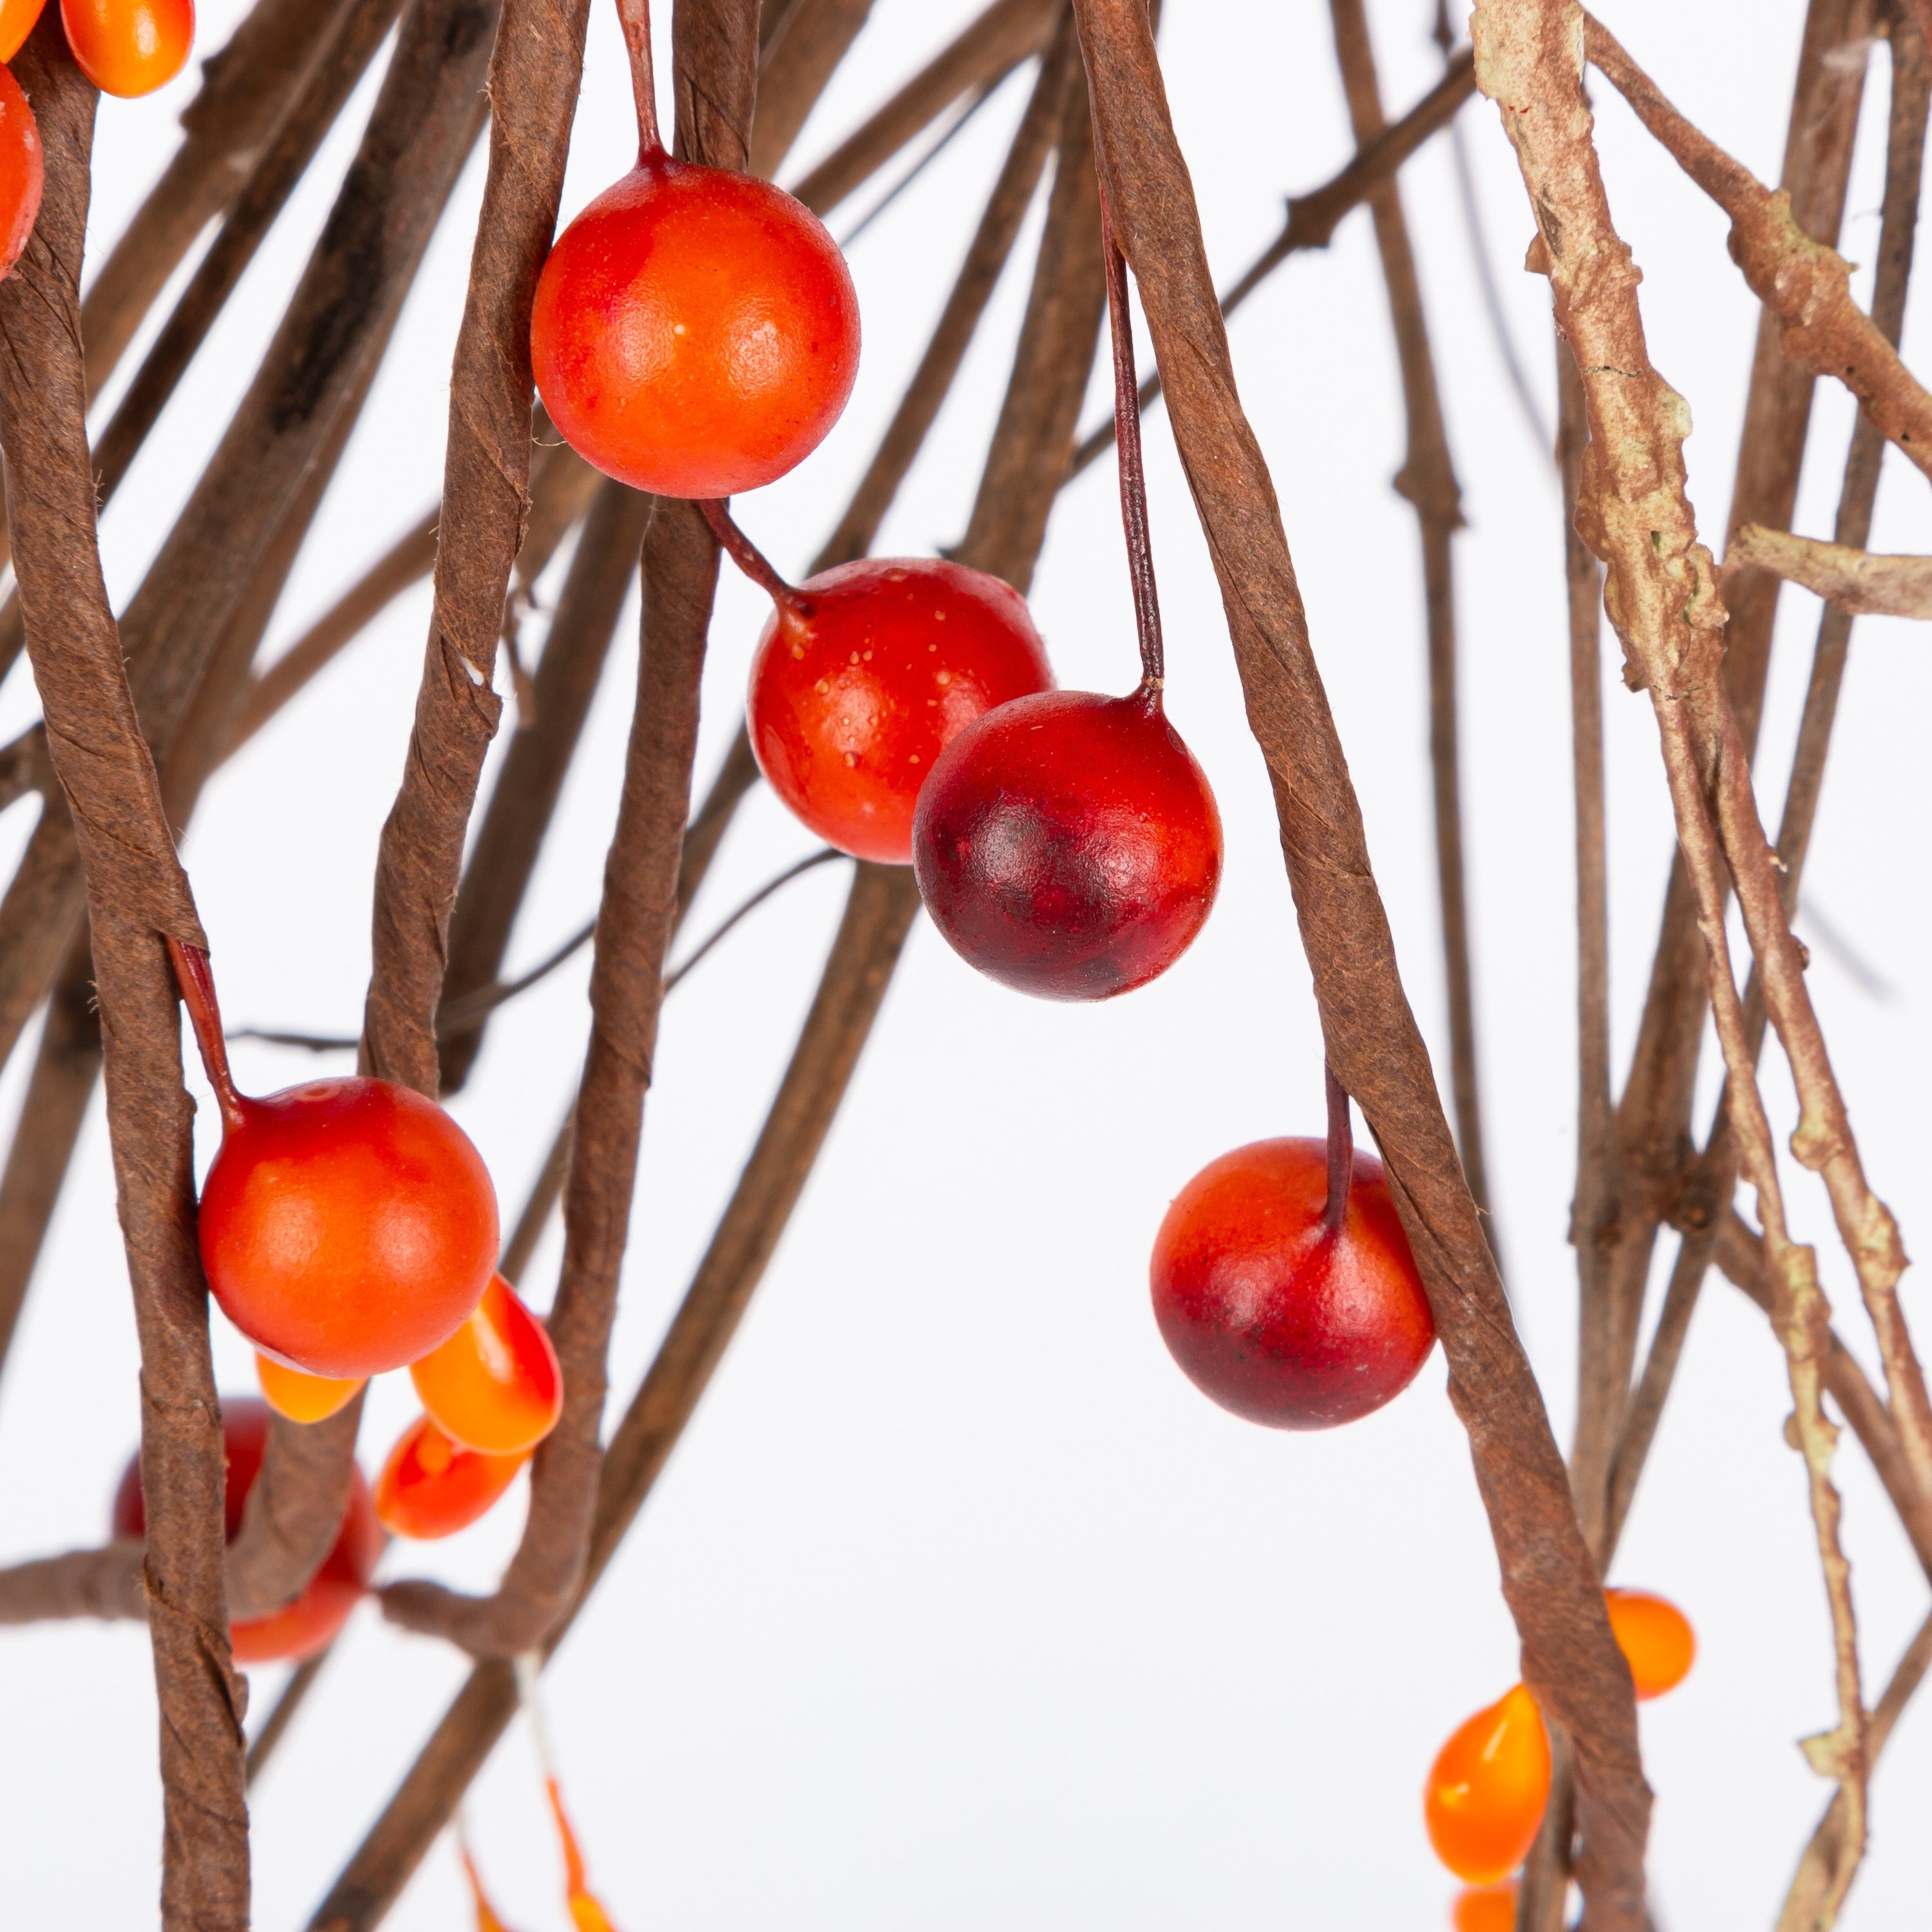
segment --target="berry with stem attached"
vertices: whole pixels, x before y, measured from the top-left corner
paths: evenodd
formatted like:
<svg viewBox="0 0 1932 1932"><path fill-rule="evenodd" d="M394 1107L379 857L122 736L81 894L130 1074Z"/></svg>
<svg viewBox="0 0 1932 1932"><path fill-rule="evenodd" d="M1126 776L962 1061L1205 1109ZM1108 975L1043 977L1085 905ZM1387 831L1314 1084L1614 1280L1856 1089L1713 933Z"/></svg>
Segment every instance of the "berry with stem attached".
<svg viewBox="0 0 1932 1932"><path fill-rule="evenodd" d="M242 1664L301 1660L315 1654L332 1642L368 1588L384 1543L367 1484L358 1468L352 1468L349 1496L339 1534L329 1552L296 1603L263 1617L238 1621L230 1627L235 1660ZM226 1466L224 1509L225 1536L231 1542L241 1528L247 1501L263 1462L270 1424L268 1406L250 1397L229 1397L221 1403ZM112 1529L116 1536L140 1538L146 1533L145 1510L138 1454L124 1472L112 1506Z"/></svg>
<svg viewBox="0 0 1932 1932"><path fill-rule="evenodd" d="M231 1076L207 953L169 939L176 971L223 1118L223 1141L202 1190L199 1217L200 1247L210 1288L229 1318L260 1350L311 1376L349 1380L405 1366L430 1352L463 1324L494 1274L499 1233L496 1203L488 1173L472 1144L441 1107L394 1082L357 1077L312 1081L259 1100L240 1094Z"/></svg>
<svg viewBox="0 0 1932 1932"><path fill-rule="evenodd" d="M536 383L551 418L566 441L597 469L641 490L685 498L724 498L782 477L819 444L842 412L856 376L860 345L857 299L843 256L821 223L792 196L748 174L683 162L664 151L656 123L647 0L617 0L631 64L640 141L637 167L586 206L556 241L541 273L531 319L531 349Z"/></svg>
<svg viewBox="0 0 1932 1932"><path fill-rule="evenodd" d="M35 118L24 93L9 69L0 66L0 277L10 272L31 238L42 196L44 172L44 153Z"/></svg>
<svg viewBox="0 0 1932 1932"><path fill-rule="evenodd" d="M999 707L962 730L944 754L919 799L914 831L914 861L922 898L937 927L968 962L1001 982L1040 997L1088 1000L1106 998L1144 985L1168 968L1192 941L1214 904L1222 862L1222 828L1213 794L1198 765L1163 713L1164 654L1147 517L1146 489L1125 266L1107 221L1103 196L1102 222L1112 344L1122 511L1143 672L1140 688L1124 699L1084 692L1047 692Z"/></svg>
<svg viewBox="0 0 1932 1932"><path fill-rule="evenodd" d="M1218 1158L1191 1180L1171 1204L1155 1241L1150 1275L1154 1311L1162 1337L1180 1367L1214 1401L1245 1419L1277 1428L1312 1430L1354 1420L1388 1402L1412 1381L1434 1344L1433 1318L1378 1160L1354 1152L1348 1096L1330 1070L1328 1137L1258 1141Z"/></svg>
<svg viewBox="0 0 1932 1932"><path fill-rule="evenodd" d="M1534 1842L1546 1806L1551 1774L1550 1748L1539 1710L1527 1688L1519 1683L1496 1704L1472 1716L1453 1734L1433 1762L1425 1790L1425 1821L1432 1845L1444 1864L1468 1885L1493 1886L1519 1868Z"/></svg>
<svg viewBox="0 0 1932 1932"><path fill-rule="evenodd" d="M754 652L747 705L748 731L758 764L778 796L806 826L838 849L880 863L909 862L916 800L944 748L976 718L1009 700L1051 688L1052 670L1023 598L1001 579L954 562L936 559L866 559L833 568L795 587L785 582L736 525L723 502L707 501L702 508L739 567L772 597L775 609Z"/></svg>
<svg viewBox="0 0 1932 1932"><path fill-rule="evenodd" d="M462 1448L499 1456L527 1454L551 1431L562 1412L563 1391L561 1369L546 1331L500 1274L494 1274L471 1315L444 1343L410 1366L411 1379L427 1413L442 1431Z"/></svg>
<svg viewBox="0 0 1932 1932"><path fill-rule="evenodd" d="M70 48L84 73L103 92L122 98L138 98L162 88L182 70L192 50L195 30L194 0L61 0L62 19Z"/></svg>
<svg viewBox="0 0 1932 1932"><path fill-rule="evenodd" d="M527 1453L502 1456L485 1454L456 1444L427 1414L411 1424L393 1448L375 1486L375 1510L382 1525L397 1536L418 1540L436 1540L454 1534L482 1518L507 1490L529 1459Z"/></svg>

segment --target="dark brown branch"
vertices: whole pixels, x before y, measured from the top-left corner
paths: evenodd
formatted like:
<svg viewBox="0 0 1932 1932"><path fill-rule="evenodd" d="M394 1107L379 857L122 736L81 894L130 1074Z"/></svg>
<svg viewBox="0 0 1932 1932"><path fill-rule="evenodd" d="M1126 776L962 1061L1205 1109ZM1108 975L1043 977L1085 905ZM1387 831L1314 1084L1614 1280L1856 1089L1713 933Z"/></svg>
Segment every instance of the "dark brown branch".
<svg viewBox="0 0 1932 1932"><path fill-rule="evenodd" d="M152 760L142 737L100 564L86 434L79 289L96 95L69 55L57 14L48 12L15 63L33 101L45 152L46 190L32 242L0 291L0 443L6 454L9 524L31 656L56 771L68 797L85 869L102 1014L109 1125L142 1364L142 1478L148 1526L142 1577L155 1664L164 1808L162 1920L166 1932L246 1932L250 1884L240 1726L246 1691L231 1666L224 1586L224 1448L207 1330L207 1298L194 1233L193 1105L182 1083L178 1019L162 934L206 945L166 820Z"/></svg>
<svg viewBox="0 0 1932 1932"><path fill-rule="evenodd" d="M1043 47L1054 31L1064 0L992 0L992 4L838 148L794 186L792 191L805 206L821 217L829 213L887 160L962 97L992 85Z"/></svg>
<svg viewBox="0 0 1932 1932"><path fill-rule="evenodd" d="M1472 58L1466 48L1449 61L1444 77L1420 101L1363 148L1336 176L1306 196L1291 197L1282 232L1220 299L1222 320L1232 316L1277 268L1297 252L1328 247L1342 218L1362 204L1378 186L1394 178L1400 167L1431 136L1448 126L1475 91ZM1082 472L1112 446L1115 431L1111 418L1082 440L1076 451L1067 480ZM1161 394L1161 377L1158 370L1144 379L1138 393L1143 412Z"/></svg>
<svg viewBox="0 0 1932 1932"><path fill-rule="evenodd" d="M530 1510L521 1544L494 1596L471 1598L428 1582L392 1584L381 1593L386 1615L410 1628L442 1634L476 1655L508 1657L534 1648L563 1617L584 1572L600 1472L608 1349L629 1226L646 1096L650 1082L667 958L675 924L682 835L689 812L702 670L718 569L718 544L699 506L664 498L657 502L643 546L644 608L636 702L617 824L607 862L591 980L592 1034L577 1103L565 1200L565 1254L560 1284L547 1326L564 1374L563 1413L534 1458ZM684 0L673 20L678 155L715 166L742 167L747 154L756 86L757 0Z"/></svg>
<svg viewBox="0 0 1932 1932"><path fill-rule="evenodd" d="M120 629L139 715L153 742L166 748L251 580L254 563L285 518L344 405L380 353L476 131L496 0L412 0L357 154L291 303L243 402L124 615ZM0 1055L10 1052L77 930L81 900L77 857L64 814L45 814L0 909Z"/></svg>
<svg viewBox="0 0 1932 1932"><path fill-rule="evenodd" d="M1415 263L1398 186L1390 176L1368 194L1390 307L1405 402L1408 447L1394 488L1414 506L1421 539L1430 710L1430 736L1440 916L1446 972L1453 1100L1458 1146L1472 1192L1500 1260L1484 1154L1460 796L1454 535L1464 524ZM1364 0L1330 0L1330 12L1353 134L1360 151L1368 151L1387 131Z"/></svg>
<svg viewBox="0 0 1932 1932"><path fill-rule="evenodd" d="M290 1677L255 1736L248 1743L245 1760L245 1778L250 1790L283 1739L328 1660L333 1646L300 1664Z"/></svg>
<svg viewBox="0 0 1932 1932"><path fill-rule="evenodd" d="M1025 575L1010 580L1024 596L1043 538L1048 518L1070 468L1078 411L1097 346L1107 299L1100 199L1093 163L1093 139L1084 77L1078 62L1070 61L1062 94L1054 180L1018 351L966 532L951 554L962 559L983 554L1009 554L1028 560Z"/></svg>
<svg viewBox="0 0 1932 1932"><path fill-rule="evenodd" d="M51 1620L88 1618L104 1620L145 1621L148 1610L142 1576L146 1546L140 1539L120 1539L108 1544L26 1562L0 1569L0 1625L15 1626Z"/></svg>
<svg viewBox="0 0 1932 1932"><path fill-rule="evenodd" d="M1251 724L1270 768L1289 874L1330 1061L1375 1132L1449 1360L1451 1396L1466 1426L1500 1559L1504 1589L1522 1639L1524 1677L1578 1750L1584 1855L1579 1864L1592 1932L1640 1925L1649 1795L1641 1772L1629 1674L1610 1632L1598 1579L1575 1521L1567 1478L1443 1114L1426 1051L1402 991L1352 784L1317 670L1273 488L1251 428L1242 413L1186 170L1174 140L1148 19L1134 0L1076 0L1101 134L1100 149L1123 246L1135 273L1166 386L1177 442L1220 580Z"/></svg>
<svg viewBox="0 0 1932 1932"><path fill-rule="evenodd" d="M446 958L448 923L476 787L502 707L492 686L506 595L526 514L532 398L529 316L537 278L554 233L580 75L589 0L504 0L488 84L492 110L490 160L453 369L433 619L402 783L379 843L374 922L374 964L364 1022L364 1070L434 1096L440 1084L434 1026Z"/></svg>
<svg viewBox="0 0 1932 1932"><path fill-rule="evenodd" d="M761 14L761 40L755 112L746 166L748 172L767 179L776 172L828 82L870 16L874 0L798 0L783 10L768 5Z"/></svg>
<svg viewBox="0 0 1932 1932"><path fill-rule="evenodd" d="M711 1243L645 1380L612 1437L605 1455L585 1573L564 1620L544 1647L553 1652L598 1581L663 1470L769 1264L845 1092L919 903L908 868L861 863L821 982L771 1112ZM394 1902L514 1713L517 1696L508 1663L479 1664L311 1921L310 1932L370 1932Z"/></svg>

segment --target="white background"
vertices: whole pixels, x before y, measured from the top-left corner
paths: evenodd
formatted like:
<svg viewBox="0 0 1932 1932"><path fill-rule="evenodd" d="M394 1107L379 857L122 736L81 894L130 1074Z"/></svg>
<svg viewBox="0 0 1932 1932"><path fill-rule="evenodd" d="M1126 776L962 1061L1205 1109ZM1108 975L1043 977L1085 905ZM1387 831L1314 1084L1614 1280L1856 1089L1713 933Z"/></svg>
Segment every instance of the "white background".
<svg viewBox="0 0 1932 1932"><path fill-rule="evenodd" d="M1512 1629L1438 1355L1392 1408L1330 1436L1254 1429L1206 1403L1172 1367L1150 1318L1145 1257L1165 1204L1205 1160L1322 1119L1318 1033L1216 594L1164 419L1150 419L1151 485L1173 713L1216 786L1228 832L1220 908L1193 951L1162 982L1086 1010L1034 1004L980 979L916 930L818 1171L739 1337L641 1520L547 1683L553 1730L594 1874L620 1924L722 1930L1442 1925L1455 1887L1430 1853L1417 1796L1447 1732L1515 1675ZM1484 318L1446 142L1403 176L1470 524L1459 546L1464 748L1490 1157L1511 1288L1562 1440L1574 1375L1573 869L1559 507ZM1667 1928L1768 1925L1827 1795L1794 1748L1832 1720L1828 1632L1780 1356L1756 1310L1714 1278L1701 1307L1615 1576L1684 1606L1702 1652L1682 1690L1643 1714L1659 1922ZM1366 218L1278 273L1233 325L1242 394L1269 457L1411 993L1426 1033L1445 1039L1429 824L1419 572L1412 519L1389 482L1404 436L1380 276ZM427 587L404 599L211 787L185 846L232 1022L355 1031L367 975L369 879L418 674ZM1918 1101L1927 1062L1922 721L1932 665L1905 626L1864 620L1805 890L1895 990L1880 1000L1816 946L1814 990L1876 1184L1923 1247L1932 1129ZM159 1832L154 1708L143 1634L82 1624L0 1640L0 1867L9 1924L120 1928L152 1922ZM613 1384L634 1388L746 1151L782 1070L843 893L821 870L756 916L670 1003L651 1100ZM134 1346L98 1100L0 1385L0 1558L86 1541L104 1529L107 1498L137 1430ZM1276 233L1287 193L1324 180L1348 157L1325 9L1235 1L1172 8L1162 56L1217 277L1225 284ZM316 1903L461 1675L365 1608L256 1794L257 1922L293 1928ZM802 568L867 458L920 352L1020 108L1012 82L853 250L867 332L854 401L823 449L743 520L783 569ZM1612 98L1599 136L1617 218L1645 270L1652 354L1696 420L1690 486L1707 535L1722 532L1754 323L1722 222ZM440 234L363 425L304 555L268 650L272 656L434 498L452 342L482 170L472 166ZM124 601L199 470L326 214L368 87L242 289L105 520L109 579ZM1695 119L1774 180L1803 8L1634 0L1605 7L1612 26ZM498 1178L507 1222L565 1106L585 1027L582 961L508 1010L458 1111ZM1062 682L1124 690L1136 673L1111 462L1061 500L1033 592ZM1646 700L1607 674L1616 1034L1620 1067L1639 1006L1670 850L1668 814ZM511 964L538 958L590 913L614 804L634 674L628 618L519 928ZM963 529L1029 274L1030 226L883 548L928 554ZM496 1754L472 1801L472 1822L511 1924L562 1925L556 1858L522 1730ZM1920 1922L1932 1731L1914 1712L1875 1788L1873 1851L1845 1922ZM1924 1611L1926 1586L1849 1438L1840 1470L1872 1696ZM1464 113L1502 292L1546 415L1554 397L1545 293L1513 160L1486 104ZM968 0L885 0L805 134L800 163L821 154L968 16ZM175 139L187 80L100 117L97 258ZM629 104L610 10L599 4L566 192L566 215L628 164ZM765 795L735 824L692 929L700 932L810 838ZM702 755L705 776L734 728L761 599L728 579L720 598ZM1774 814L1818 607L1787 592L1764 736L1762 782ZM1392 113L1439 70L1429 0L1379 0L1373 11ZM520 1496L465 1537L392 1553L389 1572L487 1582L512 1545ZM1798 527L1827 535L1850 418L1846 398L1822 389ZM1881 180L1885 56L1874 55L1845 249L1871 252ZM1818 1242L1842 1334L1873 1361L1821 1191L1786 1176L1801 1234ZM466 1923L446 1842L392 1920L411 1932ZM1932 548L1923 484L1894 455L1875 544ZM374 1393L363 1448L371 1470L413 1409L406 1380ZM306 1076L315 1063L262 1046L238 1054L244 1085ZM252 1389L248 1351L218 1322L224 1388ZM32 716L23 666L0 694L0 729ZM203 49L218 46L238 0L208 0ZM556 1275L554 1230L528 1276L545 1303ZM31 1039L0 1083L16 1108Z"/></svg>

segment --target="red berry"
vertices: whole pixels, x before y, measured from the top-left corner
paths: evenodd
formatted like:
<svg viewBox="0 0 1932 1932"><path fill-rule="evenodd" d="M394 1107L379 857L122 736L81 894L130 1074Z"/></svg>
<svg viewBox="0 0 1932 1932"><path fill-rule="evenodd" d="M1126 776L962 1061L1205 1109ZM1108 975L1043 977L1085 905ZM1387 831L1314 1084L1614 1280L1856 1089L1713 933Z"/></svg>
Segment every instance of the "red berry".
<svg viewBox="0 0 1932 1932"><path fill-rule="evenodd" d="M154 92L180 73L192 49L196 24L193 0L62 0L62 19L70 47L82 71L104 93L134 98Z"/></svg>
<svg viewBox="0 0 1932 1932"><path fill-rule="evenodd" d="M225 1136L203 1189L200 1216L200 1250L210 1288L227 1316L257 1348L310 1375L347 1379L400 1368L425 1355L454 1332L476 1306L494 1270L500 1229L494 1189L479 1154L457 1124L440 1106L397 1084L361 1077L314 1081L260 1100L233 1095L234 1114L224 1099Z"/></svg>
<svg viewBox="0 0 1932 1932"><path fill-rule="evenodd" d="M498 1456L530 1452L550 1432L561 1414L563 1393L560 1366L547 1333L501 1275L495 1274L471 1314L446 1341L411 1366L412 1382L429 1416L455 1443L469 1449Z"/></svg>
<svg viewBox="0 0 1932 1932"><path fill-rule="evenodd" d="M760 767L779 796L808 827L832 844L863 859L902 865L911 859L914 804L940 754L968 724L994 706L1052 687L1045 649L1019 593L992 575L938 559L862 560L821 573L778 602L753 658L748 706L751 740Z"/></svg>
<svg viewBox="0 0 1932 1932"><path fill-rule="evenodd" d="M1279 1138L1252 1143L1210 1162L1173 1201L1156 1239L1150 1271L1154 1312L1166 1346L1184 1372L1209 1396L1234 1414L1270 1426L1310 1430L1352 1421L1382 1406L1409 1384L1428 1354L1436 1338L1432 1316L1378 1160L1357 1154L1344 1223L1337 1232L1327 1226L1328 1150L1318 1138Z"/></svg>
<svg viewBox="0 0 1932 1932"><path fill-rule="evenodd" d="M721 498L769 483L790 470L822 441L843 410L856 374L860 338L856 297L843 256L821 224L791 196L748 175L680 162L658 150L588 206L556 242L541 275L531 320L536 382L552 418L566 440L598 469L640 490L683 498Z"/></svg>
<svg viewBox="0 0 1932 1932"><path fill-rule="evenodd" d="M1158 692L1145 686L1124 699L1084 692L1048 692L1006 704L965 728L945 751L917 802L913 857L922 900L940 931L968 962L1007 986L1045 998L1103 999L1143 985L1168 968L1190 944L1211 910L1219 884L1222 852L1220 818L1204 773L1163 714Z"/></svg>
<svg viewBox="0 0 1932 1932"><path fill-rule="evenodd" d="M329 1553L297 1602L267 1616L238 1622L230 1629L235 1660L243 1664L299 1660L313 1656L332 1641L368 1587L384 1542L366 1482L358 1468L352 1470L350 1495L340 1533ZM230 1542L239 1531L247 1499L263 1460L269 1425L268 1406L254 1398L232 1397L221 1403L227 1464L224 1502L225 1535ZM120 1480L112 1510L112 1530L115 1536L139 1538L145 1535L145 1512L138 1456L130 1461Z"/></svg>
<svg viewBox="0 0 1932 1932"><path fill-rule="evenodd" d="M28 103L10 70L0 65L0 277L10 272L30 238L40 203L44 182L44 157L37 124Z"/></svg>
<svg viewBox="0 0 1932 1932"><path fill-rule="evenodd" d="M407 1429L390 1453L376 1485L374 1508L382 1525L397 1536L416 1540L435 1540L454 1534L481 1518L504 1493L529 1458L529 1451L512 1455L488 1454L467 1449L454 1442L426 1414Z"/></svg>

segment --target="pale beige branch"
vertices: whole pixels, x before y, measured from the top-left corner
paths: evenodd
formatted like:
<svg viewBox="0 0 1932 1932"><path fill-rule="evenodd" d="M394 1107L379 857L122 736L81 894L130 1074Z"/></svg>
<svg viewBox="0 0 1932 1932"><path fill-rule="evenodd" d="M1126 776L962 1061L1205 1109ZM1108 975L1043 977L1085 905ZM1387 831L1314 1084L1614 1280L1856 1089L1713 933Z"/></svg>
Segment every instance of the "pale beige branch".
<svg viewBox="0 0 1932 1932"><path fill-rule="evenodd" d="M1850 613L1932 620L1932 557L1876 554L1851 546L1771 530L1755 524L1745 524L1734 534L1726 558L1726 566L1740 563L1754 566L1799 585Z"/></svg>

